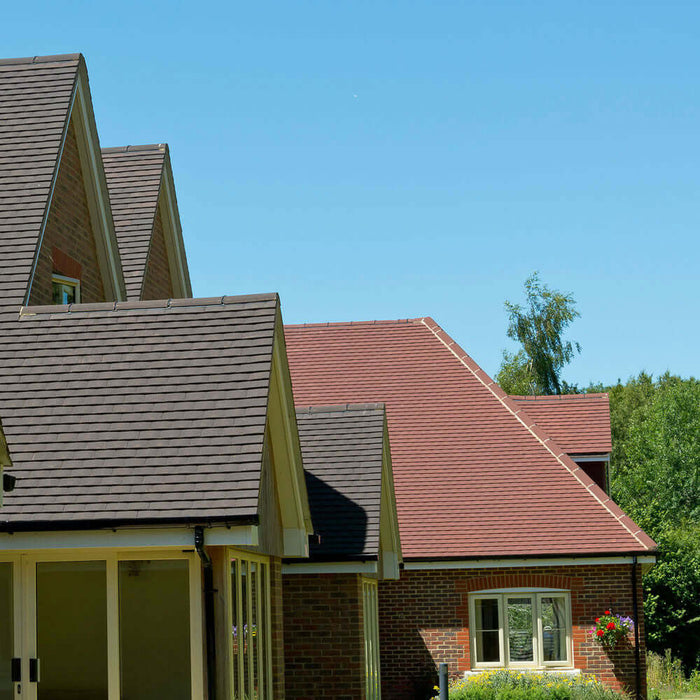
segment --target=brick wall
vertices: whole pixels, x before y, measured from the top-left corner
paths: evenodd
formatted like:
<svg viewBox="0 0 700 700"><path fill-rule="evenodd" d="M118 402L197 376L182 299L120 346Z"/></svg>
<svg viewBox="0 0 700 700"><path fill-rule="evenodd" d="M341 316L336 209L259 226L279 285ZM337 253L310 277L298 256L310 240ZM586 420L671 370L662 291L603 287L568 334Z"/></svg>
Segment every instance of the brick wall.
<svg viewBox="0 0 700 700"><path fill-rule="evenodd" d="M570 566L566 567L538 567L527 569L476 569L441 571L403 571L399 581L379 582L379 622L383 700L407 700L429 698L435 681L437 663L448 662L451 675L458 676L470 668L468 594L473 591L500 588L559 588L571 591L574 657L574 667L593 674L615 689L630 691L635 689L635 663L634 642L606 653L588 634L595 618L608 608L619 614L633 616L631 565ZM642 693L646 695L644 656L644 634L641 586L641 567L638 567L638 591Z"/></svg>
<svg viewBox="0 0 700 700"><path fill-rule="evenodd" d="M164 235L160 205L158 205L154 222L149 253L144 276L141 296L142 300L168 299L174 297L173 289Z"/></svg>
<svg viewBox="0 0 700 700"><path fill-rule="evenodd" d="M284 575L284 606L286 681L286 700L313 700L317 698L332 698L336 700L363 700L365 696L364 638L361 577L355 574Z"/></svg>
<svg viewBox="0 0 700 700"><path fill-rule="evenodd" d="M285 648L283 587L282 566L281 559L276 557L270 557L270 589L271 607L270 611L271 633L273 689L273 698L281 700L285 700L286 695L285 686Z"/></svg>
<svg viewBox="0 0 700 700"><path fill-rule="evenodd" d="M80 271L81 301L86 303L105 301L102 279L98 263L95 241L88 208L74 126L70 121L42 244L39 254L29 301L30 305L52 304L52 273L56 273L72 276L71 271ZM70 269L56 269L56 262L60 266L70 260Z"/></svg>

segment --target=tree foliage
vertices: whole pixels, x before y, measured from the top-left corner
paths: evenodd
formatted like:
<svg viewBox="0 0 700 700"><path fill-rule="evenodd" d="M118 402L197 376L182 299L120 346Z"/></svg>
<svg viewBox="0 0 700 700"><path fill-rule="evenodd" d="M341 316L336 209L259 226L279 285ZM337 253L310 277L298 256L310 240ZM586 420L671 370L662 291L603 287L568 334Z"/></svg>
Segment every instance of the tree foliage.
<svg viewBox="0 0 700 700"><path fill-rule="evenodd" d="M658 542L658 562L644 578L646 627L649 649L661 654L668 648L682 661L687 672L700 665L700 382L667 374L655 380L644 372L626 383L606 388L610 395L613 439L612 472L612 495L618 504Z"/></svg>
<svg viewBox="0 0 700 700"><path fill-rule="evenodd" d="M506 300L505 307L509 316L508 337L519 342L522 349L514 354L504 352L503 361L496 380L507 393L560 394L572 389L561 379L561 371L580 350L579 344L562 338L565 331L573 320L579 316L573 296L551 289L540 281L538 273L534 273L524 283L526 302L524 306Z"/></svg>

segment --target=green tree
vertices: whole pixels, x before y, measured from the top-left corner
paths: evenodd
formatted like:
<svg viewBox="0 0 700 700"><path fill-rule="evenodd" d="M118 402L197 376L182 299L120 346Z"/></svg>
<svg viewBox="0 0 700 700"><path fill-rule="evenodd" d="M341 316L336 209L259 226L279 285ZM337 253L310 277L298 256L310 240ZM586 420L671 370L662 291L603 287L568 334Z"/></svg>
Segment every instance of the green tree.
<svg viewBox="0 0 700 700"><path fill-rule="evenodd" d="M662 655L667 648L683 662L686 672L700 665L700 501L700 382L692 378L684 379L667 373L656 380L644 372L624 383L619 382L613 387L590 387L609 391L613 437L612 472L612 495L618 504L658 542L658 562L644 578L646 628L649 648Z"/></svg>
<svg viewBox="0 0 700 700"><path fill-rule="evenodd" d="M519 342L522 349L514 354L504 352L502 364L496 378L498 382L507 393L520 394L547 394L572 393L578 390L562 380L561 371L580 350L580 344L562 339L563 334L572 321L580 315L576 308L573 296L551 289L540 281L538 273L534 273L524 283L526 302L524 306L506 300L505 307L509 316L508 337Z"/></svg>

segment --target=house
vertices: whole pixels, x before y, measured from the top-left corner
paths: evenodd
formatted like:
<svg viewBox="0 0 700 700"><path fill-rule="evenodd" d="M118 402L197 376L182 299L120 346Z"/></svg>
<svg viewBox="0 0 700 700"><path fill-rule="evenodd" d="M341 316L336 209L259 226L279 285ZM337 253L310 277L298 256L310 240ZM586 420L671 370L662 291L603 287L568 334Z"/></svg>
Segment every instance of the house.
<svg viewBox="0 0 700 700"><path fill-rule="evenodd" d="M613 686L643 690L643 640L606 655L585 633L603 607L634 616L642 633L639 574L653 559L654 543L606 496L603 475L610 448L606 396L567 400L508 398L432 320L283 327L279 297L273 294L195 299L192 294L168 148L165 144L100 148L84 58L74 54L0 61L0 423L0 464L6 468L0 519L0 697L209 700L225 698L413 698L431 694L436 662L448 661L454 675L503 666L594 672Z"/></svg>
<svg viewBox="0 0 700 700"><path fill-rule="evenodd" d="M311 598L331 600L338 611L338 590L344 589L344 622L327 628L334 643L313 656L334 673L323 689L353 688L353 697L379 698L377 581L398 576L401 557L384 405L294 409L279 298L276 294L193 299L167 144L100 148L84 59L79 54L0 61L0 148L0 466L8 467L0 519L0 697L47 698L255 698L275 700L303 695L308 639L295 628ZM338 664L337 640L348 629L341 642L352 646L354 664ZM302 445L309 468L303 471Z"/></svg>
<svg viewBox="0 0 700 700"><path fill-rule="evenodd" d="M607 396L535 399L510 397L429 317L408 320L287 326L285 331L295 399L299 405L381 401L386 405L404 565L399 580L379 582L379 622L383 700L431 697L437 663L447 662L453 676L494 668L521 668L594 673L610 686L645 694L643 618L640 581L643 568L654 562L655 543L615 505L600 484L605 482L598 467L610 451ZM628 645L606 653L588 634L595 618L608 608L637 620L637 638Z"/></svg>

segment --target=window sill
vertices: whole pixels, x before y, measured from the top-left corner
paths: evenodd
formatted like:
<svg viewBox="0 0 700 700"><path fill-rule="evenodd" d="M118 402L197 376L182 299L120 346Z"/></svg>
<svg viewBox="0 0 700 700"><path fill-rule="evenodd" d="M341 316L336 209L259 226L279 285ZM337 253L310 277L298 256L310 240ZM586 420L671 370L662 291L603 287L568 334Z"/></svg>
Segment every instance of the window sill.
<svg viewBox="0 0 700 700"><path fill-rule="evenodd" d="M578 669L553 667L528 667L518 668L490 667L489 668L477 669L463 672L464 679L480 675L486 672L499 671L511 671L521 673L527 673L540 674L545 673L553 675L558 675L568 677L574 677L582 674L582 670Z"/></svg>

